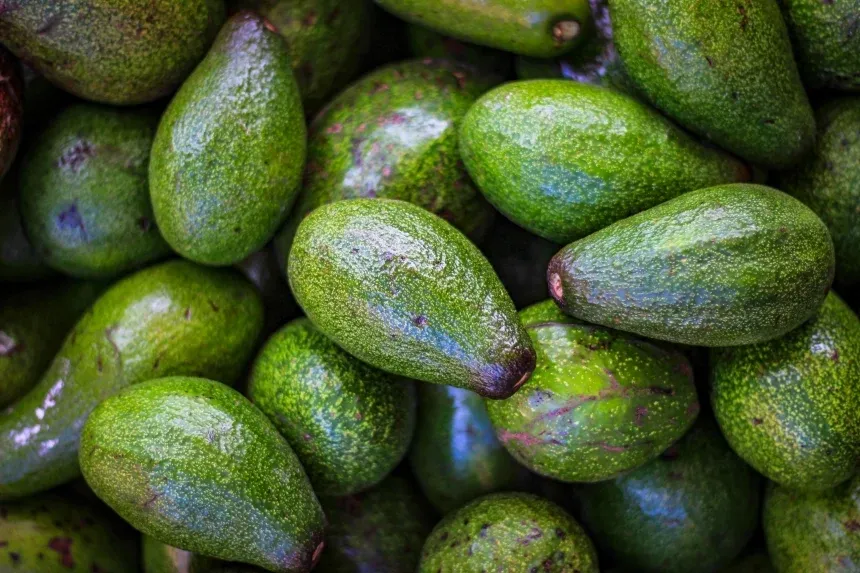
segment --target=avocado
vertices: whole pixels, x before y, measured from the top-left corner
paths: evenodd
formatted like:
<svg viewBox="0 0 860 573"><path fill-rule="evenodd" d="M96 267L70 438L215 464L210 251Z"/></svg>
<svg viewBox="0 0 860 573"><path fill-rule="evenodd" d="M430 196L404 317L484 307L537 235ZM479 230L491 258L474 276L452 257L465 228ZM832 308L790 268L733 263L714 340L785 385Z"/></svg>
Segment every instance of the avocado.
<svg viewBox="0 0 860 573"><path fill-rule="evenodd" d="M510 53L479 45L461 41L437 32L429 28L415 24L406 24L406 30L407 40L413 56L419 58L442 59L459 61L484 71L496 74L503 78L511 76L513 71L514 57Z"/></svg>
<svg viewBox="0 0 860 573"><path fill-rule="evenodd" d="M416 432L410 451L409 458L412 470L426 496L436 509L444 515L483 495L498 491L517 490L529 485L529 472L514 460L497 439L483 399L473 392L456 387L434 384L419 384L418 389L419 405Z"/></svg>
<svg viewBox="0 0 860 573"><path fill-rule="evenodd" d="M378 483L396 467L407 453L415 427L416 396L413 383L366 365L342 350L304 317L288 324L269 339L255 359L249 379L247 396L274 424L295 451L318 495L341 496L364 490Z"/></svg>
<svg viewBox="0 0 860 573"><path fill-rule="evenodd" d="M280 267L272 245L268 244L262 249L250 255L235 266L257 289L262 299L265 310L265 326L262 334L267 337L298 314L298 308L287 283L286 278Z"/></svg>
<svg viewBox="0 0 860 573"><path fill-rule="evenodd" d="M253 287L234 271L204 268L185 261L170 261L140 271L116 283L99 298L73 328L38 384L24 397L0 415L0 500L23 497L63 483L79 475L77 454L81 427L89 414L101 401L129 385L159 377L179 374L209 376L231 384L241 375L257 340L263 321L262 305Z"/></svg>
<svg viewBox="0 0 860 573"><path fill-rule="evenodd" d="M240 12L228 20L216 39L209 53L182 86L162 116L153 145L149 171L151 197L157 223L164 237L174 250L186 258L208 265L228 265L236 263L263 247L273 235L291 207L297 193L306 153L306 131L300 96L292 70L289 50L283 38L271 31L262 18L249 12Z"/></svg>
<svg viewBox="0 0 860 573"><path fill-rule="evenodd" d="M421 547L433 524L425 507L425 502L412 484L403 477L392 475L373 488L362 493L341 497L321 497L320 502L329 521L329 526L326 532L326 546L315 573L397 573L414 571L420 557Z"/></svg>
<svg viewBox="0 0 860 573"><path fill-rule="evenodd" d="M737 561L732 565L720 570L720 573L776 573L767 554L763 553L755 553L748 556Z"/></svg>
<svg viewBox="0 0 860 573"><path fill-rule="evenodd" d="M568 313L580 319L661 340L701 346L729 346L750 344L778 337L805 322L822 303L834 278L834 249L825 224L801 202L772 188L750 184L734 184L696 190L616 223L565 247L551 260L548 271L549 290L555 300Z"/></svg>
<svg viewBox="0 0 860 573"><path fill-rule="evenodd" d="M0 11L0 42L61 88L85 99L119 105L143 103L168 95L181 83L203 56L225 17L224 0L155 0L144 2L129 0L79 0L73 3L37 2L7 2Z"/></svg>
<svg viewBox="0 0 860 573"><path fill-rule="evenodd" d="M120 109L90 104L76 104L62 111L38 137L23 156L19 184L22 217L26 231L35 248L48 265L68 275L83 278L101 278L119 275L169 254L170 250L156 227L150 202L147 171L150 151L159 116L148 109Z"/></svg>
<svg viewBox="0 0 860 573"><path fill-rule="evenodd" d="M755 469L773 481L792 488L818 490L829 489L855 475L860 449L860 318L832 291L818 312L810 321L780 338L755 345L712 350L710 363L712 370L711 398L714 412L726 438L734 450Z"/></svg>
<svg viewBox="0 0 860 573"><path fill-rule="evenodd" d="M54 270L47 266L35 249L25 233L20 213L17 189L17 176L11 172L0 183L0 283L10 282L21 283L36 282L50 277L55 274Z"/></svg>
<svg viewBox="0 0 860 573"><path fill-rule="evenodd" d="M60 281L55 284L20 291L3 298L0 304L0 408L7 406L28 392L35 384L59 348L68 332L103 289L105 285L100 283L79 281Z"/></svg>
<svg viewBox="0 0 860 573"><path fill-rule="evenodd" d="M223 561L185 551L163 543L147 535L142 535L142 564L143 573L265 573L265 569L247 564Z"/></svg>
<svg viewBox="0 0 860 573"><path fill-rule="evenodd" d="M266 417L238 392L218 382L200 378L177 376L147 381L128 388L101 403L88 418L81 434L80 462L83 475L94 492L137 530L170 545L217 558L252 564L276 573L309 571L322 552L325 517L298 458Z"/></svg>
<svg viewBox="0 0 860 573"><path fill-rule="evenodd" d="M827 224L834 242L837 262L836 273L837 283L850 287L860 284L860 227L856 223L860 207L860 97L836 100L819 109L817 115L819 130L818 137L813 153L804 161L789 171L779 174L776 186L806 203Z"/></svg>
<svg viewBox="0 0 860 573"><path fill-rule="evenodd" d="M313 323L347 352L370 365L403 377L466 388L488 398L508 398L527 380L535 365L534 349L510 299L489 263L467 238L442 219L411 203L386 199L353 199L322 205L305 218L298 229L290 255L289 282L299 304Z"/></svg>
<svg viewBox="0 0 860 573"><path fill-rule="evenodd" d="M20 65L14 56L7 50L0 45L0 76L4 80L0 84L0 179L7 173L16 156L22 135L24 118L24 85Z"/></svg>
<svg viewBox="0 0 860 573"><path fill-rule="evenodd" d="M627 95L603 87L557 79L522 81L504 84L481 97L464 118L460 134L461 155L471 177L490 203L515 223L548 240L564 244L593 233L610 224L695 189L749 180L749 169L739 161L715 149L701 145L654 110Z"/></svg>
<svg viewBox="0 0 860 573"><path fill-rule="evenodd" d="M651 462L614 480L586 486L582 493L583 522L599 547L612 554L623 569L640 573L711 573L732 562L748 541L758 525L760 477L732 452L711 420L704 417L685 437Z"/></svg>
<svg viewBox="0 0 860 573"><path fill-rule="evenodd" d="M779 573L846 573L857 571L860 566L860 477L856 477L830 490L814 492L803 492L774 484L769 487L765 496L763 516L763 525L768 548L775 570Z"/></svg>
<svg viewBox="0 0 860 573"><path fill-rule="evenodd" d="M435 0L376 0L377 4L410 23L422 25L458 39L518 54L547 58L565 53L577 46L583 33L590 24L589 6L587 0L495 0L491 2L468 0L452 0L441 3Z"/></svg>
<svg viewBox="0 0 860 573"><path fill-rule="evenodd" d="M528 571L598 573L598 562L594 546L580 525L566 512L554 503L532 494L520 493L497 493L484 496L449 514L434 528L424 545L418 573L452 572L475 573L485 571Z"/></svg>
<svg viewBox="0 0 860 573"><path fill-rule="evenodd" d="M811 147L815 138L815 121L794 60L790 41L777 0L751 0L696 2L676 0L609 0L615 42L627 75L640 94L658 108L690 130L748 161L770 168L786 168L798 161Z"/></svg>

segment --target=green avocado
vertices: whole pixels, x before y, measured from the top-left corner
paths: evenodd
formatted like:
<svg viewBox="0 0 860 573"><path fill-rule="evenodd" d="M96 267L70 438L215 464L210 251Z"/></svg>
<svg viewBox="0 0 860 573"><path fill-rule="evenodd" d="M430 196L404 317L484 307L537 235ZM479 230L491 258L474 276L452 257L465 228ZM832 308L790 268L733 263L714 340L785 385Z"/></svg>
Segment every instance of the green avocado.
<svg viewBox="0 0 860 573"><path fill-rule="evenodd" d="M467 170L488 201L515 223L546 239L563 244L584 237L612 223L693 190L716 185L749 180L750 172L744 164L716 149L703 146L651 108L629 96L607 88L571 81L551 79L508 83L485 94L468 112L461 127L460 147Z"/></svg>
<svg viewBox="0 0 860 573"><path fill-rule="evenodd" d="M311 213L299 226L290 254L289 281L298 302L317 327L350 354L375 367L408 378L465 388L489 398L508 398L527 380L535 365L534 349L507 293L482 253L460 232L440 218L411 203L386 199L352 199L323 205Z"/></svg>
<svg viewBox="0 0 860 573"><path fill-rule="evenodd" d="M273 423L294 449L307 472L315 491L320 495L341 496L364 490L378 483L396 467L407 453L415 427L416 396L413 384L364 364L341 349L304 317L289 323L270 338L255 359L249 379L247 396Z"/></svg>
<svg viewBox="0 0 860 573"><path fill-rule="evenodd" d="M4 78L0 86L0 179L6 174L15 159L23 132L24 120L24 101L25 89L20 66L15 57L0 45L0 77Z"/></svg>
<svg viewBox="0 0 860 573"><path fill-rule="evenodd" d="M639 573L711 573L732 562L748 541L758 525L760 477L732 452L711 420L704 418L685 437L655 460L614 480L587 486L582 493L583 522L599 547L612 554L625 569Z"/></svg>
<svg viewBox="0 0 860 573"><path fill-rule="evenodd" d="M310 571L322 551L325 517L298 458L266 417L238 392L222 384L205 379L179 376L151 380L128 388L101 403L88 418L81 434L80 462L83 475L94 492L137 530L170 545L217 558L257 565L275 573Z"/></svg>
<svg viewBox="0 0 860 573"><path fill-rule="evenodd" d="M763 523L767 545L775 570L779 573L847 573L857 571L860 566L860 476L832 489L818 492L802 492L774 484L769 487L764 500Z"/></svg>
<svg viewBox="0 0 860 573"><path fill-rule="evenodd" d="M31 1L5 3L0 13L0 42L60 87L85 99L118 105L148 102L169 94L179 85L203 56L225 17L224 0L154 0L143 2L132 0L79 0L71 3Z"/></svg>
<svg viewBox="0 0 860 573"><path fill-rule="evenodd" d="M627 75L640 93L658 108L687 128L746 160L770 168L786 168L798 161L811 147L815 138L815 121L794 60L790 41L777 0L716 0L692 3L688 0L609 0L615 42Z"/></svg>
<svg viewBox="0 0 860 573"><path fill-rule="evenodd" d="M250 255L235 266L255 286L261 295L265 310L265 326L262 334L267 337L287 322L291 318L298 314L298 309L287 282L271 244Z"/></svg>
<svg viewBox="0 0 860 573"><path fill-rule="evenodd" d="M711 396L714 413L730 445L749 464L772 481L797 489L823 490L832 488L854 475L860 455L860 318L832 291L818 312L810 321L780 338L755 345L712 350L711 356Z"/></svg>
<svg viewBox="0 0 860 573"><path fill-rule="evenodd" d="M483 495L498 491L519 490L528 484L530 473L516 462L497 439L483 399L473 392L456 387L433 384L419 384L418 389L419 405L416 432L410 451L409 458L412 470L426 496L438 511L444 515Z"/></svg>
<svg viewBox="0 0 860 573"><path fill-rule="evenodd" d="M23 497L63 483L79 475L77 454L81 427L89 414L99 403L129 385L155 378L177 374L209 376L231 384L239 378L256 343L263 321L262 305L253 287L234 271L204 268L185 261L170 261L138 272L112 286L89 309L73 328L38 384L24 397L0 415L0 500Z"/></svg>
<svg viewBox="0 0 860 573"><path fill-rule="evenodd" d="M834 278L834 251L828 229L812 211L796 199L768 187L750 184L734 184L696 190L616 223L565 247L551 260L548 271L549 290L555 300L568 313L580 319L661 340L701 346L728 346L750 344L778 337L805 322L822 303Z"/></svg>
<svg viewBox="0 0 860 573"><path fill-rule="evenodd" d="M317 573L402 573L414 571L419 560L422 544L432 528L433 523L424 501L411 483L402 477L392 475L370 490L361 493L343 497L321 497L320 502L330 523L326 533L326 546L318 566L313 570Z"/></svg>
<svg viewBox="0 0 860 573"><path fill-rule="evenodd" d="M160 230L171 247L184 257L203 264L228 265L236 263L263 247L273 235L287 214L297 194L306 153L306 131L300 96L292 70L289 50L283 38L269 30L263 18L248 12L240 12L228 20L205 58L181 87L162 117L153 144L149 173L152 204Z"/></svg>
<svg viewBox="0 0 860 573"><path fill-rule="evenodd" d="M21 283L34 282L51 277L56 272L46 265L35 249L25 233L20 213L17 189L17 177L11 172L0 183L0 283L10 282Z"/></svg>
<svg viewBox="0 0 860 573"><path fill-rule="evenodd" d="M593 544L579 524L559 506L538 496L524 493L497 493L484 496L449 514L434 528L424 545L418 573L454 572L473 573L488 571L538 571L550 573L599 573L598 560Z"/></svg>
<svg viewBox="0 0 860 573"><path fill-rule="evenodd" d="M770 559L768 555L764 553L755 553L737 561L732 565L720 570L720 573L775 573Z"/></svg>
<svg viewBox="0 0 860 573"><path fill-rule="evenodd" d="M143 573L265 573L265 569L247 564L223 561L185 551L163 543L147 535L142 535L142 564Z"/></svg>
<svg viewBox="0 0 860 573"><path fill-rule="evenodd" d="M790 171L780 174L776 183L778 187L801 200L820 216L830 230L835 247L837 264L836 281L850 287L860 284L860 226L856 223L860 210L860 97L837 100L818 110L819 133L814 152L803 162Z"/></svg>
<svg viewBox="0 0 860 573"><path fill-rule="evenodd" d="M410 23L422 25L458 39L518 54L546 58L560 55L573 49L578 43L590 24L590 14L588 0L495 0L491 2L468 0L450 0L443 2L436 0L376 0L377 4Z"/></svg>
<svg viewBox="0 0 860 573"><path fill-rule="evenodd" d="M90 104L76 104L62 111L24 154L20 171L20 202L24 226L33 245L48 265L66 274L82 278L113 277L167 255L171 251L155 226L149 197L148 168L150 151L159 116L148 109L120 109Z"/></svg>
<svg viewBox="0 0 860 573"><path fill-rule="evenodd" d="M472 66L480 70L497 74L503 78L509 77L513 70L514 59L512 54L484 46L461 41L437 32L421 25L413 24L406 24L406 31L407 39L412 55L418 58L445 59L458 61Z"/></svg>

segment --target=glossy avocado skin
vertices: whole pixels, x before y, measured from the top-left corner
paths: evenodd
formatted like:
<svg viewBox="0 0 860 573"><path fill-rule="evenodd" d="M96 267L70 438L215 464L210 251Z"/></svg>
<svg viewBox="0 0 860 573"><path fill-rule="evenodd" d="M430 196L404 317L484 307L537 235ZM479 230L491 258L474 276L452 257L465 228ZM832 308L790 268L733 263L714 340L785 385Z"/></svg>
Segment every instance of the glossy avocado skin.
<svg viewBox="0 0 860 573"><path fill-rule="evenodd" d="M695 189L749 180L749 170L741 162L715 149L701 145L654 110L631 97L606 88L565 80L551 79L508 83L485 94L468 112L461 127L460 147L467 170L488 201L515 223L548 240L564 244L586 236L614 222Z"/></svg>
<svg viewBox="0 0 860 573"><path fill-rule="evenodd" d="M0 283L26 283L38 281L52 276L56 272L46 265L39 255L26 235L21 218L17 193L17 179L10 173L0 184Z"/></svg>
<svg viewBox="0 0 860 573"><path fill-rule="evenodd" d="M355 493L375 485L393 470L407 453L415 427L416 398L414 384L366 365L342 350L304 317L288 324L269 339L254 361L247 392L249 398L273 423L294 449L319 495L340 496Z"/></svg>
<svg viewBox="0 0 860 573"><path fill-rule="evenodd" d="M322 205L301 223L290 253L289 280L296 299L316 326L349 353L370 365L408 378L466 388L490 398L508 398L534 369L534 351L510 298L486 259L466 237L440 218L411 203L385 199L354 199Z"/></svg>
<svg viewBox="0 0 860 573"><path fill-rule="evenodd" d="M250 563L277 573L309 571L322 549L325 517L298 458L267 418L240 393L220 383L201 378L177 376L152 380L130 387L99 405L88 418L81 436L80 464L84 476L93 491L136 529L163 542L220 559Z"/></svg>
<svg viewBox="0 0 860 573"><path fill-rule="evenodd" d="M7 173L16 156L22 135L24 122L24 84L19 63L13 55L4 48L0 46L0 74L4 79L0 88L0 179Z"/></svg>
<svg viewBox="0 0 860 573"><path fill-rule="evenodd" d="M597 557L594 547L582 528L571 516L554 503L534 495L522 493L496 493L479 498L462 508L447 515L434 529L425 542L418 572L456 571L467 573L486 571L531 571L562 572L599 573Z"/></svg>
<svg viewBox="0 0 860 573"><path fill-rule="evenodd" d="M468 64L478 69L497 74L503 78L509 77L513 71L514 58L512 54L484 46L461 41L428 28L417 24L406 24L406 31L407 39L412 55L418 58L428 58L454 60Z"/></svg>
<svg viewBox="0 0 860 573"><path fill-rule="evenodd" d="M567 313L580 319L661 340L701 346L730 346L755 343L775 338L799 326L815 312L824 299L833 280L834 252L828 229L815 214L796 199L768 187L749 184L734 184L696 190L616 223L565 247L549 262L548 281L552 296Z"/></svg>
<svg viewBox="0 0 860 573"><path fill-rule="evenodd" d="M209 376L231 384L240 376L257 340L263 321L262 305L253 287L232 271L205 268L186 261L170 261L138 272L112 286L95 302L74 327L37 385L10 408L0 413L0 499L20 498L69 481L79 474L78 445L81 427L89 414L101 401L129 385L159 377L178 374Z"/></svg>
<svg viewBox="0 0 860 573"><path fill-rule="evenodd" d="M810 321L780 338L756 345L713 350L711 354L711 396L714 412L727 439L735 451L753 467L771 480L791 488L819 490L830 489L855 474L860 445L860 318L832 291L818 312Z"/></svg>
<svg viewBox="0 0 860 573"><path fill-rule="evenodd" d="M703 418L685 437L655 460L614 480L587 486L582 493L583 521L599 547L614 555L619 564L632 571L643 573L711 573L732 562L753 534L758 522L760 477L730 450L712 421Z"/></svg>
<svg viewBox="0 0 860 573"><path fill-rule="evenodd" d="M690 4L687 0L609 0L615 41L627 74L643 97L687 128L748 161L770 168L786 168L801 158L812 146L815 136L814 118L793 57L789 37L776 0L711 1Z"/></svg>
<svg viewBox="0 0 860 573"><path fill-rule="evenodd" d="M225 24L206 57L185 82L163 115L153 145L149 171L151 196L156 219L164 237L174 250L186 258L208 265L228 265L236 263L263 247L283 221L297 194L306 153L306 131L300 96L291 67L290 53L283 38L268 29L263 18L249 12L239 12Z"/></svg>
<svg viewBox="0 0 860 573"><path fill-rule="evenodd" d="M65 274L82 278L99 278L116 276L166 255L171 251L156 227L149 197L148 168L150 151L159 116L151 109L119 109L89 104L76 104L61 112L25 153L20 172L21 213L26 231L35 248L48 265Z"/></svg>
<svg viewBox="0 0 860 573"><path fill-rule="evenodd" d="M803 492L774 484L770 485L765 496L763 516L763 523L767 545L775 570L779 573L846 573L857 570L860 560L860 495L860 477L856 477L830 490L815 492Z"/></svg>

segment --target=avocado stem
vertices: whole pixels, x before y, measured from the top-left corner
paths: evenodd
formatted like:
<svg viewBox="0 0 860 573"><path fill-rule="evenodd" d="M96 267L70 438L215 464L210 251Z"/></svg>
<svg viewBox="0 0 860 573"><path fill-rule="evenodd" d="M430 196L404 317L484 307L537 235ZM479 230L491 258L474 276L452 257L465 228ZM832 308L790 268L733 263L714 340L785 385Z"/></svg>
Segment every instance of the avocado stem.
<svg viewBox="0 0 860 573"><path fill-rule="evenodd" d="M552 31L553 37L557 43L562 44L570 42L580 34L581 30L581 26L579 22L575 20L562 20L554 24Z"/></svg>

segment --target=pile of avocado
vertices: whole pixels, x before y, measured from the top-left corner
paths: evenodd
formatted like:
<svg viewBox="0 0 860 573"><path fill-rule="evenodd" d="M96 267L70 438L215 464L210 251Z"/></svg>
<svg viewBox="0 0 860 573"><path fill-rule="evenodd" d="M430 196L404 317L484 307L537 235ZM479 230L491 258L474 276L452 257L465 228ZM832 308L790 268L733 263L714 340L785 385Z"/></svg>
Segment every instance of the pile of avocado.
<svg viewBox="0 0 860 573"><path fill-rule="evenodd" d="M860 0L0 0L0 573L860 573L860 184Z"/></svg>

